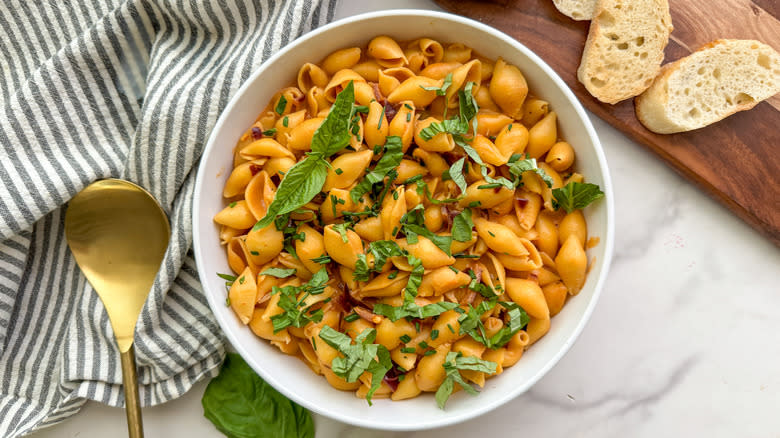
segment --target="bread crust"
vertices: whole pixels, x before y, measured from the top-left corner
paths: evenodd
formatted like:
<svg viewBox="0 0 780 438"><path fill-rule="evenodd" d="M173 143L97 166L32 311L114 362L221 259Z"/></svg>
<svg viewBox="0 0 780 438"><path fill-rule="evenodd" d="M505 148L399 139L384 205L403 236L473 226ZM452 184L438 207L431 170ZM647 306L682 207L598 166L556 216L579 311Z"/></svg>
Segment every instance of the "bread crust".
<svg viewBox="0 0 780 438"><path fill-rule="evenodd" d="M667 0L598 0L578 71L578 79L594 97L605 103L614 104L640 94L649 87L658 73L664 57L664 51L673 28Z"/></svg>
<svg viewBox="0 0 780 438"><path fill-rule="evenodd" d="M635 99L635 111L638 119L648 129L661 135L688 131L704 127L723 119L737 112L749 110L765 99L780 92L780 53L759 41L719 39L706 44L692 54L664 66L650 87ZM746 71L745 54L749 49L756 52L751 54L758 65L751 66L755 71ZM714 92L699 92L698 88L705 88L712 82L718 86ZM742 70L733 73L735 66L723 64L722 59L728 59L739 65ZM714 75L717 69L721 84L708 75ZM737 51L729 57L729 50ZM689 95L690 90L700 94ZM717 106L712 102L721 102ZM768 75L768 82L763 75ZM762 80L766 83L756 83Z"/></svg>
<svg viewBox="0 0 780 438"><path fill-rule="evenodd" d="M597 0L553 0L555 7L563 14L575 20L581 21L584 20L591 20L596 6Z"/></svg>

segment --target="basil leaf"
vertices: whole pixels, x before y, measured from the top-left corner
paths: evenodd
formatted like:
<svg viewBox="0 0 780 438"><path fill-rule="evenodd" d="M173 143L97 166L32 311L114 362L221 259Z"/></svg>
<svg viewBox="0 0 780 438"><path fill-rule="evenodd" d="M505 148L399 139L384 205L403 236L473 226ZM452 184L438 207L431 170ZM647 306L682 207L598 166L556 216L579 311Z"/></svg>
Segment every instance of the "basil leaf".
<svg viewBox="0 0 780 438"><path fill-rule="evenodd" d="M553 189L552 192L554 199L553 205L555 209L563 208L568 214L575 210L584 208L595 200L602 198L604 194L600 189L598 185L587 183L580 183L572 181L562 188Z"/></svg>
<svg viewBox="0 0 780 438"><path fill-rule="evenodd" d="M280 183L274 198L265 215L252 229L256 230L268 226L277 216L292 212L309 202L321 191L325 181L329 164L325 159L339 151L349 144L350 137L349 128L349 121L354 101L354 88L351 82L339 93L328 115L313 136L311 145L312 153L289 169Z"/></svg>
<svg viewBox="0 0 780 438"><path fill-rule="evenodd" d="M487 168L483 166L481 169L481 173L486 182L492 184L498 184L510 190L515 190L516 186L515 182L511 181L506 178L502 177L495 178L491 177L487 174Z"/></svg>
<svg viewBox="0 0 780 438"><path fill-rule="evenodd" d="M461 192L465 194L467 187L467 183L464 175L463 174L463 169L466 157L462 157L450 166L449 173L450 177L456 184L460 188Z"/></svg>
<svg viewBox="0 0 780 438"><path fill-rule="evenodd" d="M311 151L321 153L325 159L338 152L350 143L351 136L349 129L350 117L353 109L354 97L354 86L351 80L348 85L338 94L328 114L323 122L315 132L312 139L311 146Z"/></svg>
<svg viewBox="0 0 780 438"><path fill-rule="evenodd" d="M407 242L409 242L408 237L408 233L410 232L415 235L419 235L427 238L433 242L438 247L449 256L451 256L451 252L452 236L442 236L432 232L423 226L412 224L404 224L403 227L407 235Z"/></svg>
<svg viewBox="0 0 780 438"><path fill-rule="evenodd" d="M471 209L466 208L454 218L452 228L452 238L459 242L466 242L471 240L472 236L472 230L474 226Z"/></svg>
<svg viewBox="0 0 780 438"><path fill-rule="evenodd" d="M500 302L499 304L508 310L509 322L504 326L488 340L488 348L495 349L500 348L507 344L513 336L527 325L530 319L524 309L515 303L509 302Z"/></svg>
<svg viewBox="0 0 780 438"><path fill-rule="evenodd" d="M473 356L464 356L455 358L455 368L459 370L469 370L491 374L496 372L497 364L493 362L480 359Z"/></svg>
<svg viewBox="0 0 780 438"><path fill-rule="evenodd" d="M366 255L362 253L357 255L357 259L354 271L353 272L353 279L357 281L368 281L370 276L370 268L367 261Z"/></svg>
<svg viewBox="0 0 780 438"><path fill-rule="evenodd" d="M321 190L327 176L327 163L319 156L308 156L290 168L280 183L274 198L265 215L253 228L255 230L263 228L272 223L278 215L289 213L310 202Z"/></svg>
<svg viewBox="0 0 780 438"><path fill-rule="evenodd" d="M344 356L333 359L331 366L332 371L338 376L343 378L348 382L355 382L366 371L372 374L372 384L366 396L367 402L371 405L371 397L381 384L383 378L392 365L389 352L386 347L373 343L376 337L376 330L372 328L365 329L357 336L354 344L349 336L333 329L325 324L320 331L319 337L330 346L340 352Z"/></svg>
<svg viewBox="0 0 780 438"><path fill-rule="evenodd" d="M236 276L231 275L227 274L217 273L217 276L229 282L231 282L235 281L236 277Z"/></svg>
<svg viewBox="0 0 780 438"><path fill-rule="evenodd" d="M349 242L349 240L348 236L346 232L349 227L349 223L339 223L341 224L337 224L333 225L333 230L337 231L339 233L342 240L345 243Z"/></svg>
<svg viewBox="0 0 780 438"><path fill-rule="evenodd" d="M260 438L272 436L282 438L311 438L315 436L314 424L310 412L286 398L259 377L238 354L228 353L217 377L210 381L202 397L204 416L214 424L217 429L229 438Z"/></svg>
<svg viewBox="0 0 780 438"><path fill-rule="evenodd" d="M387 373L393 366L389 350L386 347L379 345L376 354L376 359L369 363L369 365L366 370L368 372L372 375L371 385L366 395L366 399L370 407L372 404L371 399L376 390L380 388L383 379Z"/></svg>
<svg viewBox="0 0 780 438"><path fill-rule="evenodd" d="M458 92L459 100L460 118L463 123L467 124L470 120L473 125L473 132L476 136L477 130L477 121L476 116L479 109L478 105L473 95L472 90L475 83L473 82L468 82L464 88ZM466 133L467 132L469 128L466 128Z"/></svg>
<svg viewBox="0 0 780 438"><path fill-rule="evenodd" d="M386 262L389 257L401 256L405 256L406 254L398 245L395 241L385 240L375 241L370 243L368 247L369 252L374 255L374 270L377 272L381 271Z"/></svg>
<svg viewBox="0 0 780 438"><path fill-rule="evenodd" d="M437 96L445 96L448 88L452 85L452 81L453 75L452 73L448 73L445 77L443 83L441 87L432 87L420 86L423 90L430 91L435 91Z"/></svg>
<svg viewBox="0 0 780 438"><path fill-rule="evenodd" d="M287 101L286 97L282 94L279 99L275 108L275 112L279 115L283 115L282 114L285 110L286 109Z"/></svg>
<svg viewBox="0 0 780 438"><path fill-rule="evenodd" d="M268 268L260 273L259 275L266 275L278 278L285 278L293 275L296 273L296 269L292 268L288 269L280 268Z"/></svg>
<svg viewBox="0 0 780 438"><path fill-rule="evenodd" d="M401 138L397 136L389 136L386 141L384 154L379 160L373 170L365 175L365 176L350 192L350 196L354 203L358 203L360 198L366 193L370 191L372 186L384 180L389 174L392 171L398 167L402 161L403 155Z"/></svg>
<svg viewBox="0 0 780 438"><path fill-rule="evenodd" d="M465 381L460 373L461 370L469 370L493 374L497 368L497 364L493 362L480 359L473 356L468 356L464 357L458 352L449 352L446 357L443 366L445 370L446 376L436 393L435 398L440 409L444 409L446 403L454 388L454 383L458 383L466 392L472 395L476 395L479 393L472 385Z"/></svg>
<svg viewBox="0 0 780 438"><path fill-rule="evenodd" d="M487 346L488 342L486 335L485 328L481 320L481 316L486 312L492 310L496 304L495 300L484 300L476 307L469 306L467 311L458 318L460 325L459 335L468 334L475 340Z"/></svg>
<svg viewBox="0 0 780 438"><path fill-rule="evenodd" d="M422 306L419 306L412 301L406 302L400 306L395 307L384 303L378 303L374 305L373 313L384 316L395 322L402 318L412 318L423 319L436 316L460 306L456 303L443 301Z"/></svg>
<svg viewBox="0 0 780 438"><path fill-rule="evenodd" d="M454 388L454 383L453 379L447 379L446 377L437 390L435 394L435 399L439 408L444 410L446 403L452 392Z"/></svg>
<svg viewBox="0 0 780 438"><path fill-rule="evenodd" d="M532 158L523 159L517 160L508 164L510 173L521 179L523 173L527 171L531 171L536 173L540 176L547 186L551 188L553 184L553 179L542 169L538 167L536 159Z"/></svg>
<svg viewBox="0 0 780 438"><path fill-rule="evenodd" d="M280 293L280 297L277 305L284 310L284 313L271 316L274 333L278 332L290 326L298 327L302 327L311 322L318 322L322 320L323 312L321 309L313 311L310 306L306 307L301 307L305 299L311 295L317 295L323 293L327 282L329 279L326 268L322 268L316 273L312 277L308 282L298 287L290 286L279 287L275 286L272 289L272 294ZM302 298L298 299L300 294L303 294Z"/></svg>

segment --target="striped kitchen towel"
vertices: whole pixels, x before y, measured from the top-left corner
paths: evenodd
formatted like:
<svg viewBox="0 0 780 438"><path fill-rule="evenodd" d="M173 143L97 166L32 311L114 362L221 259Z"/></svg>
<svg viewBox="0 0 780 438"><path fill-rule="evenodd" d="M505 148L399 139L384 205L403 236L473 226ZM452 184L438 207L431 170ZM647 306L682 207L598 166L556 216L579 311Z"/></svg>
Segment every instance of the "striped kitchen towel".
<svg viewBox="0 0 780 438"><path fill-rule="evenodd" d="M66 202L88 184L100 178L117 177L130 180L149 190L167 210L172 226L171 244L138 325L135 339L142 405L156 405L184 394L197 380L214 375L224 355L222 336L201 290L191 252L192 233L191 214L196 165L219 112L254 68L295 37L332 19L337 0L3 0L0 4L0 268L0 437L16 437L55 423L77 412L88 398L115 406L123 406L119 358L106 312L75 263L62 235Z"/></svg>

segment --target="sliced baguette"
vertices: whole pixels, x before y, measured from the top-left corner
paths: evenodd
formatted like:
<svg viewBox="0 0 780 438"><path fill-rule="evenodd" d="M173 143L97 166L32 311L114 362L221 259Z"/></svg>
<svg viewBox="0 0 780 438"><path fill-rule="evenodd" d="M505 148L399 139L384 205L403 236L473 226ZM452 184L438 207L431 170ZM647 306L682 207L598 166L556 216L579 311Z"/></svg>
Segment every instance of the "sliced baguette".
<svg viewBox="0 0 780 438"><path fill-rule="evenodd" d="M665 66L650 88L635 100L636 114L641 123L651 131L666 134L694 130L711 124L739 111L749 110L762 101L780 92L780 54L768 45L752 40L732 40L720 39L712 42L688 56Z"/></svg>
<svg viewBox="0 0 780 438"><path fill-rule="evenodd" d="M597 0L553 0L555 7L562 13L575 20L590 20L592 19Z"/></svg>
<svg viewBox="0 0 780 438"><path fill-rule="evenodd" d="M673 28L667 0L599 0L597 4L578 71L578 79L593 96L606 103L614 104L637 95L649 87L660 69L664 56L664 51Z"/></svg>

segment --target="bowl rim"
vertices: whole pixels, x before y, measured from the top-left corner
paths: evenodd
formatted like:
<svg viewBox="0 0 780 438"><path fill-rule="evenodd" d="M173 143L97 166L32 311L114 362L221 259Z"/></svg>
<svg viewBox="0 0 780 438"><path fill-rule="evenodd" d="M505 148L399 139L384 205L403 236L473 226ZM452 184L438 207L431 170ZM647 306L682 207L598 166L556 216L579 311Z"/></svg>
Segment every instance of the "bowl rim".
<svg viewBox="0 0 780 438"><path fill-rule="evenodd" d="M567 339L544 365L537 370L532 376L490 403L481 404L465 412L432 419L411 427L389 423L378 425L367 421L358 416L324 406L315 405L291 392L274 377L248 360L250 367L275 389L296 403L314 412L338 421L370 429L401 431L422 430L452 425L474 418L505 404L531 388L566 354L579 336L592 315L609 272L614 250L614 197L611 179L602 145L588 115L570 88L550 66L521 42L499 30L474 20L450 13L418 9L390 9L359 14L337 20L312 30L295 39L266 60L250 74L223 109L210 134L199 163L195 183L192 215L193 223L193 247L199 280L217 322L232 346L243 358L252 357L231 331L225 329L225 322L219 312L213 310L224 305L224 301L218 301L215 295L206 291L208 282L205 274L203 256L199 243L201 225L198 213L200 209L200 195L204 183L206 162L203 158L212 151L218 133L227 119L227 115L252 83L278 60L294 48L334 28L366 20L387 17L410 16L440 19L472 27L504 41L535 63L559 88L582 122L593 146L602 178L606 216L606 234L600 242L605 245L600 277L596 281L593 294L580 319Z"/></svg>

